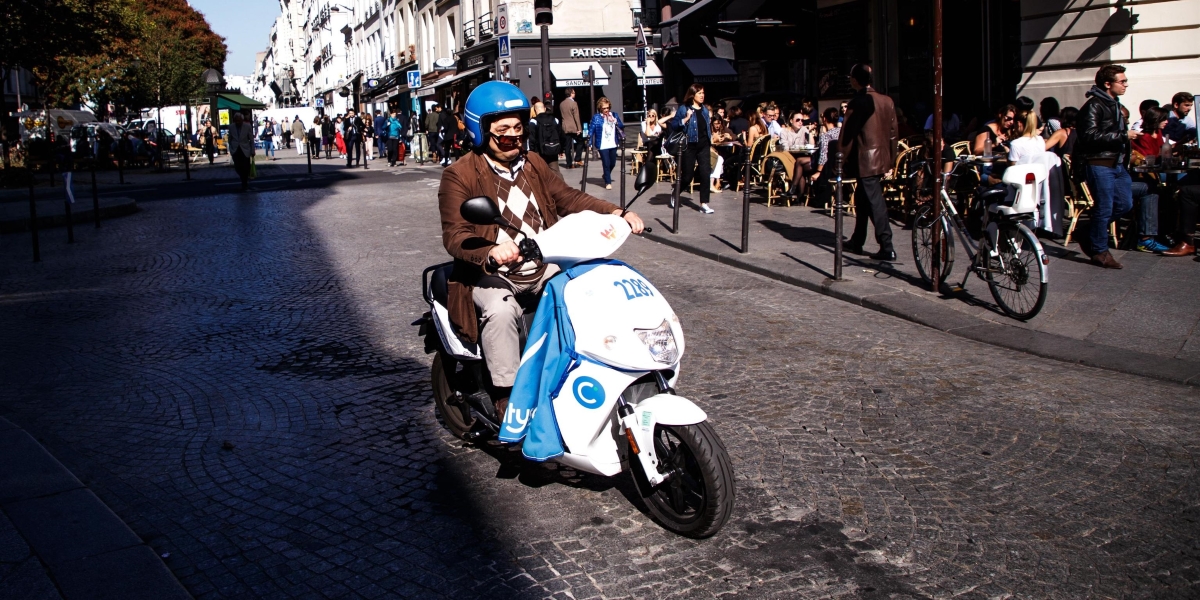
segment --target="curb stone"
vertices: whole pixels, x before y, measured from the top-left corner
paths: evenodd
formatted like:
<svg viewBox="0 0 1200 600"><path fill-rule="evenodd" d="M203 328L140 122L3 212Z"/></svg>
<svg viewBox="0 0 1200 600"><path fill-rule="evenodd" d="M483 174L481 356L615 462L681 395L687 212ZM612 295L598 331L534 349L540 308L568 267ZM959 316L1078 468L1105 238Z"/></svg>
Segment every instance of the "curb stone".
<svg viewBox="0 0 1200 600"><path fill-rule="evenodd" d="M0 418L0 494L0 509L45 567L65 600L187 600L192 598L154 551L148 546L97 497L30 435L4 418Z"/></svg>
<svg viewBox="0 0 1200 600"><path fill-rule="evenodd" d="M983 320L938 305L917 295L867 281L853 280L840 282L814 273L810 278L782 274L767 267L744 260L735 254L716 253L670 237L670 234L644 233L642 237L710 260L821 294L961 337L1050 359L1189 385L1200 385L1200 362L1169 358Z"/></svg>

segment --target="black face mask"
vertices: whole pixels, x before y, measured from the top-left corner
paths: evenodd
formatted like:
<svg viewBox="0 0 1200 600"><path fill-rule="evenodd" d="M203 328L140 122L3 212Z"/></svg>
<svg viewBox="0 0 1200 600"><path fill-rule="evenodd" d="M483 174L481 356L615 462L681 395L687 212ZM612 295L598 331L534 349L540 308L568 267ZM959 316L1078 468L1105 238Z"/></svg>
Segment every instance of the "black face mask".
<svg viewBox="0 0 1200 600"><path fill-rule="evenodd" d="M490 133L488 134L495 142L501 152L508 152L514 150L523 148L524 136L511 136L505 135L503 136Z"/></svg>

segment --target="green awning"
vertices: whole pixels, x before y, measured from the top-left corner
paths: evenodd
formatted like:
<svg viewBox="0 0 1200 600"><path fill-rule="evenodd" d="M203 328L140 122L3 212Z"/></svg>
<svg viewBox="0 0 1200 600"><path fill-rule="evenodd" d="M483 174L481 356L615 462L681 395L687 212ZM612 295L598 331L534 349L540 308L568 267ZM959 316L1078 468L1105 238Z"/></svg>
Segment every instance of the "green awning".
<svg viewBox="0 0 1200 600"><path fill-rule="evenodd" d="M237 93L217 93L218 103L218 109L231 109L237 111L245 109L260 110L267 109L264 104L253 99Z"/></svg>

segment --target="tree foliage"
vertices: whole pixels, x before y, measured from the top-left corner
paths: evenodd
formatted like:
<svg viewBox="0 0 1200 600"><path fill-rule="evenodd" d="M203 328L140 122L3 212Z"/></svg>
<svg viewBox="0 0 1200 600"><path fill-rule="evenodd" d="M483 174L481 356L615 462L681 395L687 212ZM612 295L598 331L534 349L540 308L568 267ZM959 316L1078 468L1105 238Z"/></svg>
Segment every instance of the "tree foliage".
<svg viewBox="0 0 1200 600"><path fill-rule="evenodd" d="M100 112L111 102L134 108L182 103L202 91L201 72L208 67L222 70L226 54L224 39L213 32L204 18L184 0L8 0L9 8L0 21L0 68L24 67L33 72L41 92L52 106L88 102Z"/></svg>

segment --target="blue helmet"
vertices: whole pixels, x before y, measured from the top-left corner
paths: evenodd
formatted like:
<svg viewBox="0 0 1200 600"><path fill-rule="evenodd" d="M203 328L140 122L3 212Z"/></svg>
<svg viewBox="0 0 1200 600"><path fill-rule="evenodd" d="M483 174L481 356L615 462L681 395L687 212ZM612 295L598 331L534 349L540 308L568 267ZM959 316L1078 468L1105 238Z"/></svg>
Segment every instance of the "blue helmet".
<svg viewBox="0 0 1200 600"><path fill-rule="evenodd" d="M476 148L484 147L482 124L485 119L501 114L516 113L527 115L530 108L529 101L517 86L506 82L490 81L480 85L473 90L467 99L464 108L465 124Z"/></svg>

